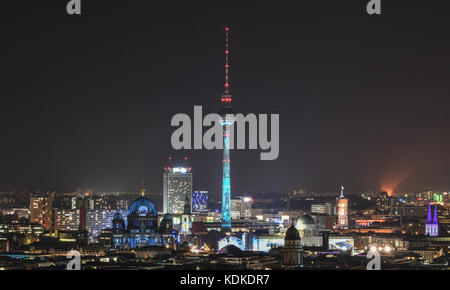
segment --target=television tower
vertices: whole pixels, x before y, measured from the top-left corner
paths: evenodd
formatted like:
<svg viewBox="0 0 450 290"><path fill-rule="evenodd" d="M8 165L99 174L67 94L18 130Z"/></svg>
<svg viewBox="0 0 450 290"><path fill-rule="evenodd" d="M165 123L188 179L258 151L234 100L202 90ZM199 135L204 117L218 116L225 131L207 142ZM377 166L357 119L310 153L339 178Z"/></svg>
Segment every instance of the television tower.
<svg viewBox="0 0 450 290"><path fill-rule="evenodd" d="M222 190L222 208L221 227L223 232L231 232L231 195L230 158L230 130L234 120L226 115L229 114L235 115L232 108L232 97L230 91L229 75L230 67L230 48L229 35L230 29L227 25L225 28L225 76L224 93L221 98L221 107L220 114L222 118L223 132L223 161L222 159L223 167Z"/></svg>

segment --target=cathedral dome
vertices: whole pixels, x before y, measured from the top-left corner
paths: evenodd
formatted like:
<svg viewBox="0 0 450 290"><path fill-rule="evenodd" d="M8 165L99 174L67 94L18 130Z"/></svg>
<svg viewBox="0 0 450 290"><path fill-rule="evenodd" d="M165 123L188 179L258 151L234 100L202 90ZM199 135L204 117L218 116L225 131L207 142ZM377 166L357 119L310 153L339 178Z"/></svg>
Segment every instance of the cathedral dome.
<svg viewBox="0 0 450 290"><path fill-rule="evenodd" d="M148 199L144 197L140 197L132 204L129 211L129 215L146 216L150 215L152 216L156 216L157 212L155 207L153 203Z"/></svg>
<svg viewBox="0 0 450 290"><path fill-rule="evenodd" d="M300 240L300 235L297 229L292 224L288 229L286 232L285 239L286 240Z"/></svg>
<svg viewBox="0 0 450 290"><path fill-rule="evenodd" d="M296 228L299 230L311 229L315 229L316 225L316 223L313 217L308 214L304 214L297 219L296 224Z"/></svg>

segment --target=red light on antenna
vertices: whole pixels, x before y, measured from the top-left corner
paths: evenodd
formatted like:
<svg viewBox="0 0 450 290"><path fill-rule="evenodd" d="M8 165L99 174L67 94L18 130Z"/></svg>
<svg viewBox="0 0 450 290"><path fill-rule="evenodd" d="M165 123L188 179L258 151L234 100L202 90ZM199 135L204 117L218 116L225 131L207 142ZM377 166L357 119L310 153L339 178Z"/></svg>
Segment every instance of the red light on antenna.
<svg viewBox="0 0 450 290"><path fill-rule="evenodd" d="M189 158L186 157L183 159L187 160Z"/></svg>
<svg viewBox="0 0 450 290"><path fill-rule="evenodd" d="M169 156L169 160L172 160L172 158L173 157Z"/></svg>
<svg viewBox="0 0 450 290"><path fill-rule="evenodd" d="M230 28L226 27L225 30L228 31L229 29Z"/></svg>
<svg viewBox="0 0 450 290"><path fill-rule="evenodd" d="M226 50L226 54L230 53L228 52L230 51Z"/></svg>

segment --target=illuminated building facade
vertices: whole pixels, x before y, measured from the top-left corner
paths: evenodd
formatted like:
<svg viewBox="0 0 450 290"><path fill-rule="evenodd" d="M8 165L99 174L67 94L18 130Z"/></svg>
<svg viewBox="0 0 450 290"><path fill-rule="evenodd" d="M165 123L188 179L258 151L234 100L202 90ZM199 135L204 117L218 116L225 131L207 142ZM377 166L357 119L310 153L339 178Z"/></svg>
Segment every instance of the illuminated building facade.
<svg viewBox="0 0 450 290"><path fill-rule="evenodd" d="M444 194L438 193L440 194L436 193L434 195L433 193L433 198L434 202L439 203L443 203L444 199Z"/></svg>
<svg viewBox="0 0 450 290"><path fill-rule="evenodd" d="M255 236L252 236L251 247L251 251L254 251L269 252L271 249L279 247L283 247L285 243L284 237L281 235L259 235Z"/></svg>
<svg viewBox="0 0 450 290"><path fill-rule="evenodd" d="M232 245L240 249L241 250L245 250L246 247L245 242L245 238L240 239L239 237L233 236L227 236L222 239L223 240L218 241L219 252L223 249L230 245Z"/></svg>
<svg viewBox="0 0 450 290"><path fill-rule="evenodd" d="M53 217L52 216L53 212L52 205L52 201L53 199L51 195L47 196L32 196L30 199L30 223L37 223L43 225L46 230L52 230L52 221Z"/></svg>
<svg viewBox="0 0 450 290"><path fill-rule="evenodd" d="M332 208L330 203L325 203L323 204L312 204L311 207L311 213L321 214L330 215L332 214Z"/></svg>
<svg viewBox="0 0 450 290"><path fill-rule="evenodd" d="M80 225L80 210L65 210L55 209L53 214L54 216L54 230L65 231L75 231L79 229Z"/></svg>
<svg viewBox="0 0 450 290"><path fill-rule="evenodd" d="M400 209L399 199L394 197L395 196L389 196L387 192L381 192L376 199L377 213L382 214L395 215L399 214L399 207Z"/></svg>
<svg viewBox="0 0 450 290"><path fill-rule="evenodd" d="M336 227L339 229L347 229L348 227L348 199L344 197L344 188L342 185L341 190L341 195L337 198L336 202L337 218L337 222Z"/></svg>
<svg viewBox="0 0 450 290"><path fill-rule="evenodd" d="M163 213L178 214L183 213L184 209L185 198L187 194L191 199L192 193L192 177L191 168L183 167L166 167L163 177Z"/></svg>
<svg viewBox="0 0 450 290"><path fill-rule="evenodd" d="M112 222L113 218L116 213L120 213L121 216L127 216L128 210L113 210L100 209L96 210L86 210L86 229L90 236L90 240L93 241L97 239L101 233L102 230L108 228L112 228ZM126 219L124 221L126 226Z"/></svg>
<svg viewBox="0 0 450 290"><path fill-rule="evenodd" d="M241 209L241 199L231 199L230 204L231 210L230 208L231 219L240 219Z"/></svg>
<svg viewBox="0 0 450 290"><path fill-rule="evenodd" d="M439 228L437 210L437 205L435 205L434 212L434 216L432 220L431 215L431 204L429 201L428 209L427 220L425 228L425 235L431 236L434 237L439 236Z"/></svg>
<svg viewBox="0 0 450 290"><path fill-rule="evenodd" d="M14 217L15 216L4 216L0 215L0 235L11 233L28 234L39 236L43 234L45 229L41 224L36 223L32 223L27 220Z"/></svg>
<svg viewBox="0 0 450 290"><path fill-rule="evenodd" d="M250 218L252 215L252 201L253 201L251 197L239 197L239 199L231 199L231 219Z"/></svg>
<svg viewBox="0 0 450 290"><path fill-rule="evenodd" d="M232 98L229 87L230 87L229 80L229 68L230 70L229 57L230 50L229 43L229 27L225 27L225 34L226 37L225 42L225 88L224 93L221 98L221 102L222 106L220 112L222 118L223 132L223 157L222 164L223 162L222 179L222 211L221 224L223 232L231 232L231 190L230 147L230 133L231 127L234 121L230 116L235 114L232 108Z"/></svg>
<svg viewBox="0 0 450 290"><path fill-rule="evenodd" d="M192 201L192 212L195 213L204 212L208 211L208 191L195 191L193 192Z"/></svg>
<svg viewBox="0 0 450 290"><path fill-rule="evenodd" d="M112 224L113 246L117 248L129 249L132 248L138 248L148 246L162 245L171 244L173 236L172 225L172 221L166 219L171 218L171 214L165 214L162 219L160 228L158 225L158 218L157 211L153 203L145 197L145 190L143 189L139 198L134 201L129 210L127 218L128 224L126 225L123 217L120 213L116 213L112 220Z"/></svg>

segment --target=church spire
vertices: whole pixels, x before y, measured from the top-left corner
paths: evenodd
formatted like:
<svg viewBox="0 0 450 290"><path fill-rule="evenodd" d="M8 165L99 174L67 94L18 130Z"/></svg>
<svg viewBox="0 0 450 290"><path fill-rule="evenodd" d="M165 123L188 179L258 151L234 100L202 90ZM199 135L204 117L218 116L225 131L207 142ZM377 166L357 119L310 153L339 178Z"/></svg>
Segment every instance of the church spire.
<svg viewBox="0 0 450 290"><path fill-rule="evenodd" d="M185 198L184 209L184 214L189 215L191 214L191 204L189 196L189 194L186 194Z"/></svg>
<svg viewBox="0 0 450 290"><path fill-rule="evenodd" d="M438 223L437 207L437 204L435 204L435 209L434 213L433 224L437 225Z"/></svg>
<svg viewBox="0 0 450 290"><path fill-rule="evenodd" d="M144 181L142 181L142 184L140 192L142 197L145 197L145 190Z"/></svg>
<svg viewBox="0 0 450 290"><path fill-rule="evenodd" d="M344 187L342 184L341 189L341 193L339 198L342 199L346 198L344 196Z"/></svg>
<svg viewBox="0 0 450 290"><path fill-rule="evenodd" d="M431 224L432 223L431 212L431 204L429 200L428 212L427 219L427 224Z"/></svg>

